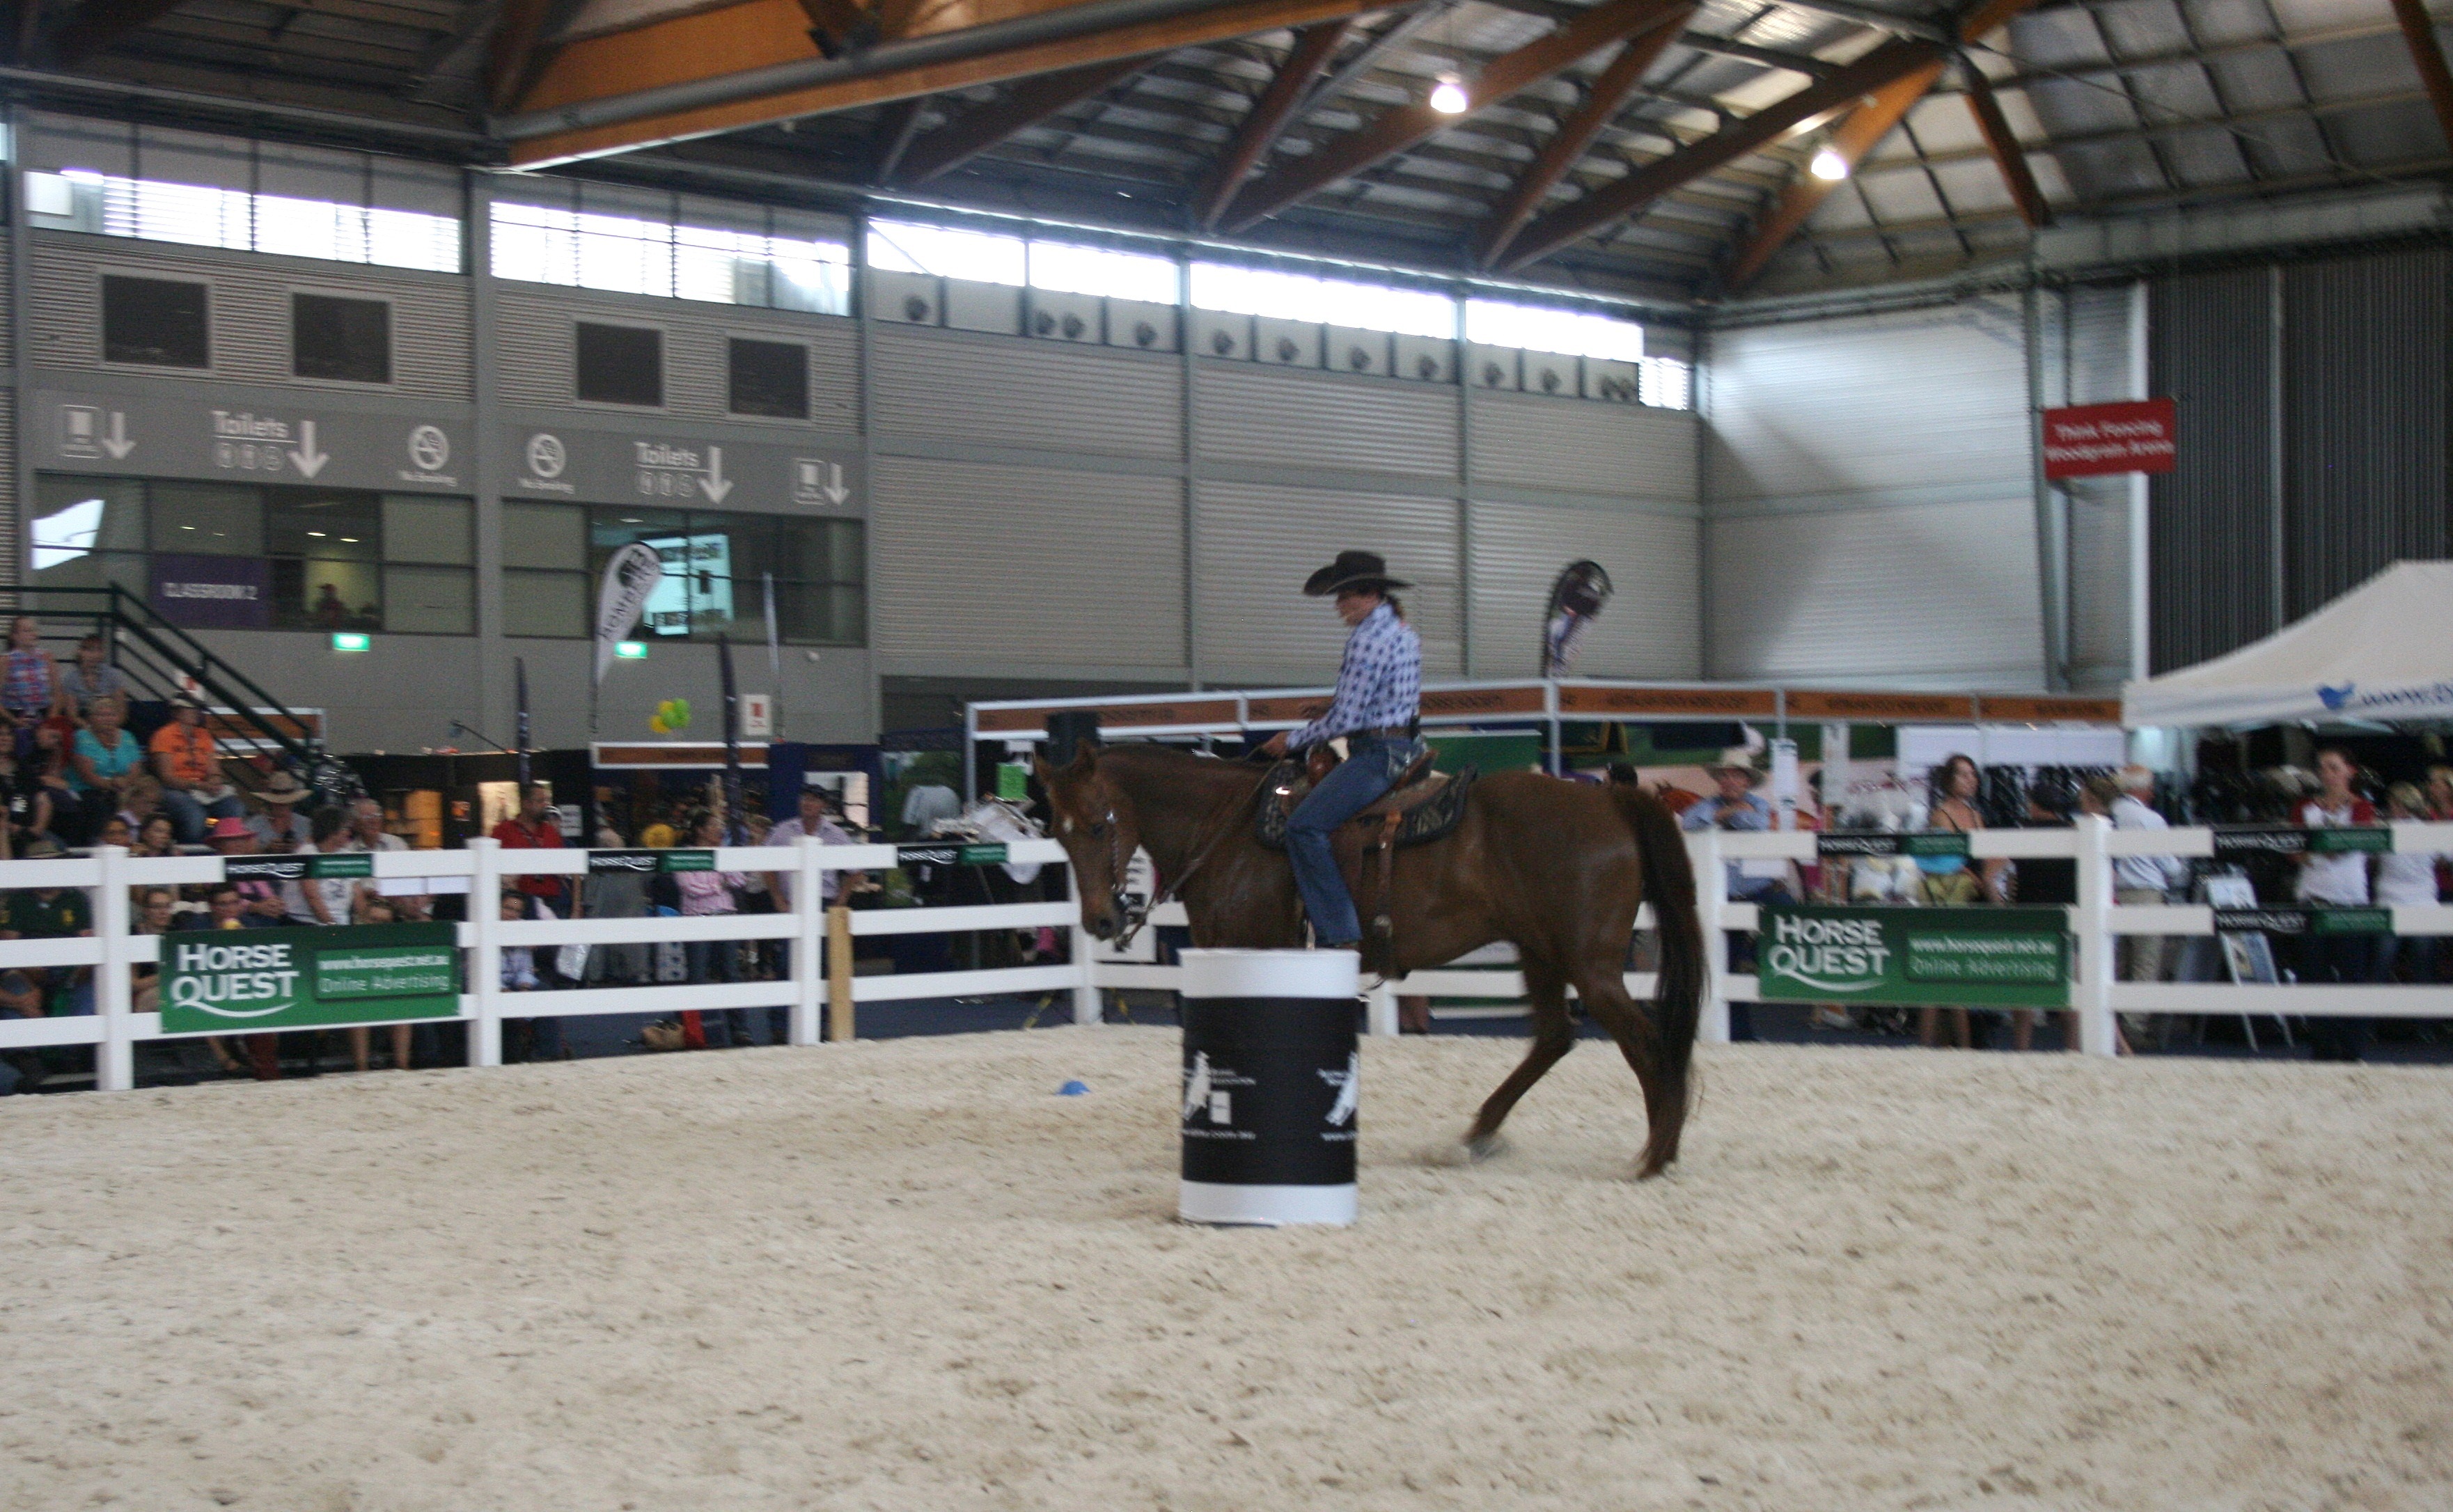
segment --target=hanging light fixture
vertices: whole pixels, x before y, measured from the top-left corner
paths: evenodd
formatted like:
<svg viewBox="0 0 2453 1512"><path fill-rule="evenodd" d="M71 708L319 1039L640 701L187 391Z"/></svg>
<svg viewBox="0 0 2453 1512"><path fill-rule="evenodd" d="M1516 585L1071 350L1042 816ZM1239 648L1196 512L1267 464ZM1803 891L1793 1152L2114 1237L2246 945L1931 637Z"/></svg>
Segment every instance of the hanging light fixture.
<svg viewBox="0 0 2453 1512"><path fill-rule="evenodd" d="M1432 109L1440 113L1453 115L1465 113L1470 107L1470 98L1461 79L1453 72L1441 74L1430 93L1427 102Z"/></svg>
<svg viewBox="0 0 2453 1512"><path fill-rule="evenodd" d="M1845 157L1826 143L1815 152L1809 162L1808 170L1815 179L1834 183L1846 179L1850 172L1850 165Z"/></svg>

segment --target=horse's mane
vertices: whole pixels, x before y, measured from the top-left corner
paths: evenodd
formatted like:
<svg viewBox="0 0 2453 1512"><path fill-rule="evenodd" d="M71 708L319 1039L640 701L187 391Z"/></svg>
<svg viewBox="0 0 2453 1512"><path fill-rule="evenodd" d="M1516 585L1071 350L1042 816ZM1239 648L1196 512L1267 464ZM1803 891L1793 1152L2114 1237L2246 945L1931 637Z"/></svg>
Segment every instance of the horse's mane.
<svg viewBox="0 0 2453 1512"><path fill-rule="evenodd" d="M1256 784L1268 770L1265 765L1234 761L1153 742L1131 742L1100 746L1096 759L1102 769L1117 770L1119 775L1178 781L1217 781L1228 778L1240 778Z"/></svg>

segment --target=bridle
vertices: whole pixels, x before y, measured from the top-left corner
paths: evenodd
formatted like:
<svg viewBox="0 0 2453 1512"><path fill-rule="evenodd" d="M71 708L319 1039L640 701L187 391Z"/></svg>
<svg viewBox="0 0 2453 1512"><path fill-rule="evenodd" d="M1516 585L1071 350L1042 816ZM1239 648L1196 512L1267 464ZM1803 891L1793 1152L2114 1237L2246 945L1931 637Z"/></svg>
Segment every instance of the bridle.
<svg viewBox="0 0 2453 1512"><path fill-rule="evenodd" d="M1160 878L1152 895L1147 898L1128 892L1125 885L1129 873L1129 853L1120 853L1122 831L1112 802L1098 821L1107 826L1107 844L1110 881L1110 905L1123 923L1111 945L1119 951L1128 946L1157 908L1179 896L1181 890L1231 830L1235 821L1266 784L1261 784L1240 800L1223 806L1219 820L1195 847L1190 858L1171 883Z"/></svg>

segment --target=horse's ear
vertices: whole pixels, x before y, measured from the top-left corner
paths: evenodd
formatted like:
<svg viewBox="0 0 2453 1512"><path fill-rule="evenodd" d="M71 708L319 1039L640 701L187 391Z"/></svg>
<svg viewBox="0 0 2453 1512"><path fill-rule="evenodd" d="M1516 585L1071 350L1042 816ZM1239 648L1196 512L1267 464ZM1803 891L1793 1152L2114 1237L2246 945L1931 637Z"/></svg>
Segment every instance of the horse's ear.
<svg viewBox="0 0 2453 1512"><path fill-rule="evenodd" d="M1050 783L1054 776L1054 771L1048 766L1045 759L1034 753L1031 759L1031 766L1035 777L1044 786Z"/></svg>
<svg viewBox="0 0 2453 1512"><path fill-rule="evenodd" d="M1097 746L1093 741L1084 740L1078 743L1075 756L1069 767L1072 771L1086 775L1089 774L1095 769L1097 751Z"/></svg>

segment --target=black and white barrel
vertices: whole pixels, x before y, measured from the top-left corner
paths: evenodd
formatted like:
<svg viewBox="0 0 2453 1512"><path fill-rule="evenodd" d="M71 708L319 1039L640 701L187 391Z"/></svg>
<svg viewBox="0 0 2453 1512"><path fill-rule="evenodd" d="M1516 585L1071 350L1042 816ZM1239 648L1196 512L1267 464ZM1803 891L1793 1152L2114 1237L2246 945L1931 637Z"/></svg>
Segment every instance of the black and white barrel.
<svg viewBox="0 0 2453 1512"><path fill-rule="evenodd" d="M1183 952L1182 1220L1223 1224L1352 1224L1357 1214L1356 1161L1359 1064L1356 1018L1360 957L1351 950L1188 949Z"/></svg>

